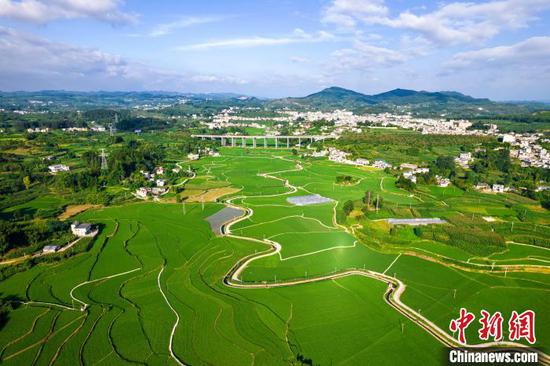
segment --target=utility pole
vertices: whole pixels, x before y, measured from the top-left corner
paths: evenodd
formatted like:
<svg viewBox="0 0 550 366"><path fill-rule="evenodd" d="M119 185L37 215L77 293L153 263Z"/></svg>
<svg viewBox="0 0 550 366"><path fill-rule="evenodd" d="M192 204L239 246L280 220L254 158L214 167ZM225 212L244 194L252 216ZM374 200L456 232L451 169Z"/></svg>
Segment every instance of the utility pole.
<svg viewBox="0 0 550 366"><path fill-rule="evenodd" d="M118 113L115 113L115 117L114 122L109 125L110 129L110 135L111 137L114 136L114 132L116 131L116 126L118 123Z"/></svg>
<svg viewBox="0 0 550 366"><path fill-rule="evenodd" d="M368 191L367 194L367 203L368 211L370 211L371 195L371 191Z"/></svg>
<svg viewBox="0 0 550 366"><path fill-rule="evenodd" d="M108 170L107 158L108 154L105 153L105 148L104 150L102 147L100 156L101 160L101 170L105 171Z"/></svg>

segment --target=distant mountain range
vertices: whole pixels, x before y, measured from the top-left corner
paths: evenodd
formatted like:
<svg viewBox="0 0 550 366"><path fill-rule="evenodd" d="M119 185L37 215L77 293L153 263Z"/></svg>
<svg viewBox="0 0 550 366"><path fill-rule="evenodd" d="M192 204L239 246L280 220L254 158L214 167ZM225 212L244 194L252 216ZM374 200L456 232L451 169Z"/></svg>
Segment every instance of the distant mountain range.
<svg viewBox="0 0 550 366"><path fill-rule="evenodd" d="M444 91L434 92L403 89L396 89L383 93L372 95L363 94L355 91L338 87L330 87L318 92L304 97L292 98L284 98L271 101L274 105L287 105L306 108L326 109L343 108L356 111L385 112L410 112L421 115L450 115L470 117L479 115L511 113L525 113L549 107L543 103L535 102L509 103L495 102L485 98L476 98L453 91Z"/></svg>
<svg viewBox="0 0 550 366"><path fill-rule="evenodd" d="M447 116L464 117L486 116L496 114L512 114L527 113L550 108L548 104L537 102L495 102L485 98L476 98L453 91L442 91L436 92L396 89L379 94L369 95L338 87L331 87L304 97L294 97L275 99L264 99L233 93L186 93L155 91L133 92L108 92L104 91L90 92L50 91L22 92L0 92L0 108L12 109L30 107L40 109L47 105L55 109L107 107L116 108L126 108L147 104L152 105L177 103L186 100L196 103L207 103L219 106L227 105L276 108L284 107L309 110L345 109L361 113L365 112L378 113L382 112L401 113L412 113L423 116L443 115Z"/></svg>
<svg viewBox="0 0 550 366"><path fill-rule="evenodd" d="M319 92L300 98L287 98L288 102L293 102L307 104L322 104L335 105L358 104L365 104L372 105L385 103L399 105L433 103L442 104L451 103L465 103L482 104L491 103L490 99L482 98L475 98L457 92L449 91L435 92L408 90L409 89L396 89L383 93L372 95L367 95L350 90L338 87L329 87Z"/></svg>

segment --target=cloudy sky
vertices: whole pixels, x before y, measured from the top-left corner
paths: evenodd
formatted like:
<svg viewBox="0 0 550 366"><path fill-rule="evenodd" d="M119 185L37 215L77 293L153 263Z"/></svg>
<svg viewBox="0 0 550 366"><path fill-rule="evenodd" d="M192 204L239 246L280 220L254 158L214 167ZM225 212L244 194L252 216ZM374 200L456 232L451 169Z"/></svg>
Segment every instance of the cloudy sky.
<svg viewBox="0 0 550 366"><path fill-rule="evenodd" d="M328 86L336 85L367 93L376 93L399 87L421 90L454 90L475 96L503 100L550 100L550 0L427 1L423 0L182 0L0 0L0 90L30 90L53 89L78 90L158 90L192 92L235 92L266 97L301 96Z"/></svg>

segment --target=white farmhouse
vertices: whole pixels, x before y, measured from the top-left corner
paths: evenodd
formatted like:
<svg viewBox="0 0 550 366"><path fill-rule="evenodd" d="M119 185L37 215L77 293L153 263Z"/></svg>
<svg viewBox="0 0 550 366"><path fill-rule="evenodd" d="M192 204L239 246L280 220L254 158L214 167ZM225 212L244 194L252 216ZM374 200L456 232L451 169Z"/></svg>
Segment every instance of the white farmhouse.
<svg viewBox="0 0 550 366"><path fill-rule="evenodd" d="M88 223L80 223L76 221L71 224L71 230L74 235L81 237L86 236L90 234L92 230L92 225Z"/></svg>
<svg viewBox="0 0 550 366"><path fill-rule="evenodd" d="M54 253L58 251L59 247L54 245L49 245L44 247L43 246L42 253L46 254L53 253Z"/></svg>
<svg viewBox="0 0 550 366"><path fill-rule="evenodd" d="M383 169L387 168L391 168L392 166L392 165L382 160L375 160L373 164L372 165L373 167Z"/></svg>
<svg viewBox="0 0 550 366"><path fill-rule="evenodd" d="M60 164L57 164L48 166L50 173L55 174L59 172L63 172L68 171L71 169L66 165Z"/></svg>
<svg viewBox="0 0 550 366"><path fill-rule="evenodd" d="M403 172L403 177L413 182L413 183L417 183L417 179L413 171L407 171Z"/></svg>
<svg viewBox="0 0 550 366"><path fill-rule="evenodd" d="M499 136L498 140L500 141L498 142L509 143L515 143L516 139L515 136L507 134L501 136Z"/></svg>
<svg viewBox="0 0 550 366"><path fill-rule="evenodd" d="M449 179L448 178L444 178L440 176L437 175L436 178L436 180L439 186L442 187L448 187L450 184L451 183Z"/></svg>
<svg viewBox="0 0 550 366"><path fill-rule="evenodd" d="M136 190L136 196L138 196L140 198L146 198L148 193L148 190L144 187L140 187L140 188Z"/></svg>
<svg viewBox="0 0 550 366"><path fill-rule="evenodd" d="M504 193L505 189L504 185L498 184L493 184L492 187L492 191L495 193Z"/></svg>
<svg viewBox="0 0 550 366"><path fill-rule="evenodd" d="M419 167L415 164L406 163L402 163L400 166L400 168L404 170L407 169L411 170L415 170Z"/></svg>

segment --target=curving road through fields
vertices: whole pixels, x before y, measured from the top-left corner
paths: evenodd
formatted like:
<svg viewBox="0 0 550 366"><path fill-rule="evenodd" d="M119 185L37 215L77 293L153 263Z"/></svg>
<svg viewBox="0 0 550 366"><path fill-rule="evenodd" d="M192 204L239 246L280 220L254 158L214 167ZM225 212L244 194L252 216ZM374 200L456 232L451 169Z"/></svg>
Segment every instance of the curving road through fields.
<svg viewBox="0 0 550 366"><path fill-rule="evenodd" d="M226 206L244 210L243 215L224 224L221 231L224 236L261 243L269 246L269 250L252 254L240 259L227 273L223 279L223 283L229 287L244 289L273 288L299 285L342 278L350 276L365 276L386 283L388 287L384 295L384 299L387 304L429 333L446 347L458 347L481 348L493 347L504 348L520 348L529 351L536 351L539 355L539 363L550 366L550 358L547 354L519 343L506 341L475 344L463 344L437 325L401 301L401 296L406 289L406 285L400 280L382 273L364 269L351 269L326 275L289 281L257 283L247 283L242 281L240 277L242 273L251 262L266 257L279 254L282 248L276 241L235 235L231 234L231 226L252 216L255 212L247 207L242 207L233 203L234 200L255 197L271 197L288 195L298 191L298 187L292 185L286 180L272 175L286 172L299 171L304 168L298 163L296 169L257 174L267 179L274 179L284 182L284 186L290 189L286 192L265 196L247 196L243 195L231 198L225 201ZM336 207L339 201L336 201L333 210L333 223L349 232L348 228L336 223ZM529 271L529 266L517 266L505 270ZM476 271L490 271L482 269L476 269ZM444 264L442 260L437 262ZM544 271L549 269L545 266Z"/></svg>

